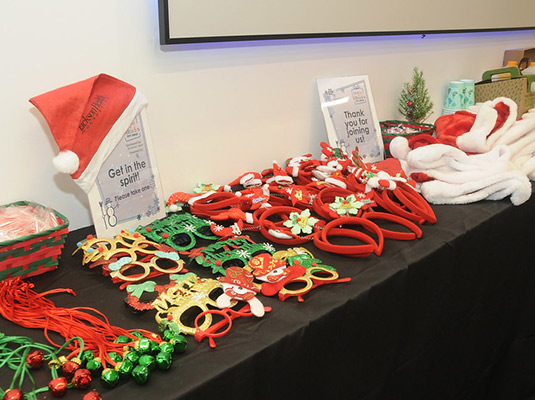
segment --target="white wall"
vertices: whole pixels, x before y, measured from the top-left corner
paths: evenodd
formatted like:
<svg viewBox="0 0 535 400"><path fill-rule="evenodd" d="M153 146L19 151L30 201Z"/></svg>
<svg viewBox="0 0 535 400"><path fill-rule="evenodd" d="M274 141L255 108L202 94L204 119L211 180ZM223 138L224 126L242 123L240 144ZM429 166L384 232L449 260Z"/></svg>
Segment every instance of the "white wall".
<svg viewBox="0 0 535 400"><path fill-rule="evenodd" d="M50 162L58 150L42 117L27 101L32 96L105 72L135 85L149 100L148 113L165 196L177 191L190 191L198 181L226 183L245 171L259 171L270 166L272 160L284 161L287 157L311 152L318 156L318 143L326 138L315 87L315 78L355 74L369 74L379 120L399 118L397 100L402 83L411 79L413 66L418 66L424 73L436 109L431 122L439 116L446 85L450 80L462 78L478 79L485 69L500 66L505 49L535 46L535 31L470 34L357 38L290 41L251 42L160 47L158 37L157 0L95 0L83 2L68 0L2 2L0 9L0 70L1 74L0 97L1 144L0 158L3 168L0 204L21 200L31 200L53 207L67 216L73 229L92 224L85 195L68 176L57 173Z"/></svg>

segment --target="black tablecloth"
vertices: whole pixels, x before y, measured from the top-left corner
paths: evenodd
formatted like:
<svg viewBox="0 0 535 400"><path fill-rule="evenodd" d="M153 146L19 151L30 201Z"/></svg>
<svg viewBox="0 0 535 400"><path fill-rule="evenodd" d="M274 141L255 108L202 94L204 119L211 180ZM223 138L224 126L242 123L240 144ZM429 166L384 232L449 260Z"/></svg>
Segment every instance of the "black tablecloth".
<svg viewBox="0 0 535 400"><path fill-rule="evenodd" d="M435 225L423 226L423 239L410 242L386 241L383 255L359 259L343 258L306 246L325 263L337 267L341 277L352 277L352 282L321 286L305 296L305 303L300 303L294 298L281 302L273 298L261 298L274 309L261 320L254 317L236 320L230 333L216 341L217 349L211 349L206 341L199 344L189 336L187 352L175 358L171 371L153 373L148 384L141 387L130 381L106 391L97 380L92 386L107 399L217 399L332 398L370 399L528 399L535 391L535 277L533 260L535 201L533 197L526 203L515 208L507 200L454 206L434 206L438 221ZM85 306L97 308L108 316L112 324L127 328L142 328L157 331L153 313L133 314L123 306L124 292L97 271L81 266L81 256L71 256L77 242L93 231L91 227L70 232L58 270L31 279L37 292L62 287L73 288L77 295L57 294L48 297L57 305L64 307ZM0 331L7 334L29 336L44 342L42 331L25 329L0 318ZM0 383L4 388L11 375L3 368ZM207 270L191 264L189 270L206 275ZM65 398L81 398L82 393L72 389ZM254 233L250 236L257 241L264 240Z"/></svg>

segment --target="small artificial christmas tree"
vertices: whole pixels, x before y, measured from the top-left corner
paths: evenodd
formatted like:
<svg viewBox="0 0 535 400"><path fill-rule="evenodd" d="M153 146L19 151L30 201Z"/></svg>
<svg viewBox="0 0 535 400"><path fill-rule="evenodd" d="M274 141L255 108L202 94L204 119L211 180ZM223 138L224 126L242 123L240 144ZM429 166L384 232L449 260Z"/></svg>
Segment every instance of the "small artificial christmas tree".
<svg viewBox="0 0 535 400"><path fill-rule="evenodd" d="M423 76L423 72L419 71L416 66L413 71L413 79L411 83L408 82L404 83L399 100L398 111L410 122L421 123L431 115L433 104L428 93Z"/></svg>

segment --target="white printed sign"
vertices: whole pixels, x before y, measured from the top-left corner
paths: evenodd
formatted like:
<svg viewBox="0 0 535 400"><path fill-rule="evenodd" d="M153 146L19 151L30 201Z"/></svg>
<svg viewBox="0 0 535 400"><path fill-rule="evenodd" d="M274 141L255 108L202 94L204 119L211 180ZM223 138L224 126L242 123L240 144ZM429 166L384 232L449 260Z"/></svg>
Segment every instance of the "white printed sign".
<svg viewBox="0 0 535 400"><path fill-rule="evenodd" d="M331 147L341 148L349 154L357 147L360 155L365 162L376 162L384 159L384 147L380 127L377 118L369 83L368 76L349 76L345 77L325 78L317 79L317 85L329 143Z"/></svg>
<svg viewBox="0 0 535 400"><path fill-rule="evenodd" d="M98 237L110 238L117 234L124 229L134 229L141 225L145 225L165 216L165 206L155 158L153 154L145 111L143 110L135 118L119 143L101 167L94 185L88 194L93 220Z"/></svg>

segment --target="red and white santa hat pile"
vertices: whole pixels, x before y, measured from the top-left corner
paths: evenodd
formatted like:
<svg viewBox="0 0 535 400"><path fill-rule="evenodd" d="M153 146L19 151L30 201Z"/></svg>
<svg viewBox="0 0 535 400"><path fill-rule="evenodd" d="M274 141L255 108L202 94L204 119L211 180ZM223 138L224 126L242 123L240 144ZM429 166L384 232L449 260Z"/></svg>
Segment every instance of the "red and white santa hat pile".
<svg viewBox="0 0 535 400"><path fill-rule="evenodd" d="M390 145L391 154L400 160L407 175L420 182L420 190L427 200L436 204L463 204L485 199L496 200L511 196L511 201L516 205L521 204L529 199L531 192L531 185L528 178L535 179L535 113L529 112L517 121L517 105L510 99L501 97L494 100L483 103L470 110L440 117L435 123L437 132L436 138L426 135L420 135L410 140L400 137L394 139Z"/></svg>
<svg viewBox="0 0 535 400"><path fill-rule="evenodd" d="M75 181L85 192L89 192L95 181L101 166L122 138L136 116L147 103L144 97L134 86L106 74L101 74L85 80L56 89L32 98L30 101L43 115L59 148L59 153L53 160L54 166L61 172L70 174Z"/></svg>

